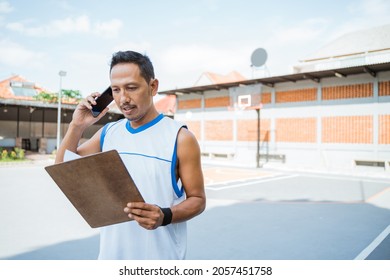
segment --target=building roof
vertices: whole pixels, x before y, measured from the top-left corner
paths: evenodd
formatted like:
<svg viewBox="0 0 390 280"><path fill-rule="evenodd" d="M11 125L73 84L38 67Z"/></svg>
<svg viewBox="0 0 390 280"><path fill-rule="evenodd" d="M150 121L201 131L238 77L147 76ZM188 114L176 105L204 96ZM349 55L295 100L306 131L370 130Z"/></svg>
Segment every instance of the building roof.
<svg viewBox="0 0 390 280"><path fill-rule="evenodd" d="M22 76L18 75L15 75L0 82L0 103L4 104L13 105L25 106L48 107L56 107L58 102L45 102L37 99L36 97L39 93L44 92L48 92L46 89L40 86L35 83L28 80ZM64 109L66 107L73 108L77 105L78 101L74 99L70 98L63 98L62 101Z"/></svg>
<svg viewBox="0 0 390 280"><path fill-rule="evenodd" d="M229 82L207 85L197 85L193 87L169 90L159 93L162 94L172 94L179 95L193 93L203 93L204 91L217 90L245 85L260 84L272 87L277 83L294 82L305 80L311 80L318 83L322 78L339 77L344 77L351 75L367 73L375 77L377 72L390 71L390 24L364 30L348 33L331 42L311 55L301 61L301 64L294 66L294 73L286 75L269 77L247 80Z"/></svg>
<svg viewBox="0 0 390 280"><path fill-rule="evenodd" d="M156 108L159 113L162 113L166 115L173 115L176 111L176 96L174 95L167 95L158 100L154 103Z"/></svg>
<svg viewBox="0 0 390 280"><path fill-rule="evenodd" d="M219 84L239 81L246 80L246 78L236 71L232 71L226 75L223 75L210 72L204 72L195 83L194 86L198 86L214 84Z"/></svg>
<svg viewBox="0 0 390 280"><path fill-rule="evenodd" d="M348 33L340 37L321 48L317 51L309 55L298 64L293 67L293 72L296 73L347 67L370 65L390 62L390 25L386 25L377 27Z"/></svg>
<svg viewBox="0 0 390 280"><path fill-rule="evenodd" d="M347 56L377 52L381 52L384 50L390 50L390 24L348 33L341 36L327 44L318 50L309 55L305 58L301 60L302 62L309 61L333 58L338 58L343 56Z"/></svg>
<svg viewBox="0 0 390 280"><path fill-rule="evenodd" d="M21 100L34 100L34 96L39 93L46 90L32 82L29 81L25 78L19 75L15 75L0 82L0 98L12 99Z"/></svg>
<svg viewBox="0 0 390 280"><path fill-rule="evenodd" d="M377 64L356 66L352 67L336 68L327 70L298 73L286 75L254 79L237 82L228 83L185 88L168 90L167 91L159 92L159 94L180 95L194 93L198 93L202 94L206 91L226 89L233 87L258 84L262 84L273 88L275 84L281 83L292 82L294 83L298 81L309 80L319 83L321 79L325 78L338 77L343 78L352 75L367 73L375 77L378 72L386 71L390 71L390 62Z"/></svg>

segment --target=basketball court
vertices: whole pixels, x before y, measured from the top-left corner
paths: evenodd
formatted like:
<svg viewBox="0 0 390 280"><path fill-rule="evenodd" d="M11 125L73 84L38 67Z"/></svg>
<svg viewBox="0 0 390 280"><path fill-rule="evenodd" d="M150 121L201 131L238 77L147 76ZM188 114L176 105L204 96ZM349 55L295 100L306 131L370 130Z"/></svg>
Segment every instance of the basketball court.
<svg viewBox="0 0 390 280"><path fill-rule="evenodd" d="M292 172L276 170L206 167L204 171L208 201L208 210L190 224L190 247L196 248L195 252L189 249L189 259L299 259L303 260L318 259L322 260L327 259L335 260L344 259L390 259L390 180L353 176ZM207 239L207 251L200 250L203 239Z"/></svg>
<svg viewBox="0 0 390 280"><path fill-rule="evenodd" d="M211 260L215 259L314 260L350 260L359 259L390 260L390 177L362 177L351 175L300 172L272 169L239 168L205 165L204 169L207 197L207 208L205 212L188 223L188 259ZM3 226L0 235L0 259L96 259L99 245L98 230L90 228L74 209L44 170L42 166L29 165L16 167L0 167L0 177L2 181L0 188L0 221Z"/></svg>

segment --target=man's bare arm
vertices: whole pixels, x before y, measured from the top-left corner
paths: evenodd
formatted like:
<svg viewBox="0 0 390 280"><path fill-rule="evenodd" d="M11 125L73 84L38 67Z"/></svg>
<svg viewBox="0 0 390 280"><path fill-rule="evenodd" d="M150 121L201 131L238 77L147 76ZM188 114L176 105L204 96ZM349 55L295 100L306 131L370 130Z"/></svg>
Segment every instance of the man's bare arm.
<svg viewBox="0 0 390 280"><path fill-rule="evenodd" d="M76 153L80 155L86 155L98 152L100 151L100 139L101 129L90 139L83 144L84 145L78 146L79 142L86 128L87 128L102 118L107 112L108 108L105 109L98 117L94 118L90 111L92 108L91 104L96 104L95 97L99 96L99 93L94 93L81 101L76 108L72 116L72 120L66 133L61 143L60 147L57 148L57 152L56 156L55 163L63 162L65 150L69 150Z"/></svg>
<svg viewBox="0 0 390 280"><path fill-rule="evenodd" d="M181 129L178 136L177 154L178 156L178 174L186 191L186 199L179 204L171 207L172 217L171 223L176 223L186 221L194 217L204 211L206 204L206 198L204 188L204 184L203 175L201 167L200 154L200 148L194 136L186 129ZM134 202L132 203L128 203L124 210L130 218L135 220L143 227L150 230L155 229L162 225L164 214L160 208L156 205L139 202Z"/></svg>
<svg viewBox="0 0 390 280"><path fill-rule="evenodd" d="M186 194L186 200L179 204L172 207L172 223L180 222L188 220L203 212L206 205L206 198L205 194L203 174L201 166L200 148L196 139L193 134L184 128L179 131L177 142L178 168L178 174L180 178Z"/></svg>

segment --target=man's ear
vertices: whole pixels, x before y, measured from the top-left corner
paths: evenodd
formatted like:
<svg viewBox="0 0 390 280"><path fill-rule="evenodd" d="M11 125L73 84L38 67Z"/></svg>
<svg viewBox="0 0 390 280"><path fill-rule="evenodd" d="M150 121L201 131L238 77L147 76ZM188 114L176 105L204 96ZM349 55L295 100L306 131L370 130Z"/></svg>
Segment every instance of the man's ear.
<svg viewBox="0 0 390 280"><path fill-rule="evenodd" d="M158 91L159 81L156 79L152 79L150 83L151 90L152 96L155 96L156 95Z"/></svg>

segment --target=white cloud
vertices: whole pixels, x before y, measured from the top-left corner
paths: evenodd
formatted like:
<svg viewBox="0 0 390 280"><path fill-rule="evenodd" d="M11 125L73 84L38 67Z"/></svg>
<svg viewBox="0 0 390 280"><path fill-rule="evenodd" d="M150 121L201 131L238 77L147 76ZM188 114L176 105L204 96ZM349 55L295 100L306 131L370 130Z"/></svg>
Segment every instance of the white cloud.
<svg viewBox="0 0 390 280"><path fill-rule="evenodd" d="M42 52L35 52L27 49L21 45L8 40L0 40L0 63L5 65L9 67L14 67L27 66L30 68L41 68L46 60L46 55Z"/></svg>
<svg viewBox="0 0 390 280"><path fill-rule="evenodd" d="M183 26L187 26L200 25L202 20L201 17L197 16L183 16L175 18L172 21L173 26L177 28L183 28Z"/></svg>
<svg viewBox="0 0 390 280"><path fill-rule="evenodd" d="M1 2L0 3L0 14L5 13L10 13L13 9L13 8L8 2L4 1L3 1Z"/></svg>
<svg viewBox="0 0 390 280"><path fill-rule="evenodd" d="M66 82L63 87L80 90L82 95L85 96L95 91L103 91L109 84L109 65L110 55L106 53L89 52L82 51L70 53L62 63L62 68L68 73ZM83 64L83 68L79 66Z"/></svg>
<svg viewBox="0 0 390 280"><path fill-rule="evenodd" d="M67 18L60 20L56 20L52 21L47 24L39 26L31 26L31 24L26 24L22 22L15 22L7 24L6 28L13 31L19 32L25 35L35 37L50 37L59 35L65 33L85 33L90 31L90 22L88 16L81 16L76 18Z"/></svg>
<svg viewBox="0 0 390 280"><path fill-rule="evenodd" d="M106 54L80 51L68 53L67 55L54 58L44 59L40 71L35 71L29 67L24 66L17 69L14 67L9 67L10 71L3 73L8 75L8 72L15 72L24 76L30 80L38 83L48 90L54 92L58 91L59 83L59 76L58 74L60 70L64 71L68 74L62 79L62 88L67 89L80 90L82 95L86 96L92 92L104 90L109 84L109 65L108 67L109 58Z"/></svg>
<svg viewBox="0 0 390 280"><path fill-rule="evenodd" d="M239 50L227 47L226 48L222 47L205 45L186 45L182 46L175 46L165 51L162 62L175 72L178 70L191 68L201 69L204 71L220 71L228 73L233 70L234 66L243 63L241 57L244 52L245 47ZM248 64L249 66L249 59Z"/></svg>
<svg viewBox="0 0 390 280"><path fill-rule="evenodd" d="M268 41L268 44L276 45L289 43L290 44L298 44L300 45L317 38L325 31L329 23L329 20L322 18L312 18L301 22L295 25L281 26L275 31Z"/></svg>
<svg viewBox="0 0 390 280"><path fill-rule="evenodd" d="M147 41L142 41L144 42L123 42L115 46L112 50L113 53L119 51L131 50L134 51L139 52L139 53L148 55L152 48L152 44L151 43Z"/></svg>
<svg viewBox="0 0 390 280"><path fill-rule="evenodd" d="M122 21L121 21L117 19L114 19L109 21L103 22L99 22L94 25L93 32L96 34L109 38L116 37L118 34L123 25Z"/></svg>
<svg viewBox="0 0 390 280"><path fill-rule="evenodd" d="M50 33L50 31L61 33L86 33L90 31L91 30L91 26L90 19L86 16L84 15L79 17L73 18L69 17L65 19L61 20L56 20L50 23L46 30L46 32Z"/></svg>
<svg viewBox="0 0 390 280"><path fill-rule="evenodd" d="M60 9L67 11L71 11L74 10L73 6L66 0L57 0L56 3Z"/></svg>
<svg viewBox="0 0 390 280"><path fill-rule="evenodd" d="M292 66L298 63L299 60L304 58L322 45L328 42L327 37L332 24L331 19L325 18L309 18L294 24L287 24L287 23L277 26L274 31L263 43L263 47L267 50L268 54L267 65L270 76L288 74L292 72Z"/></svg>
<svg viewBox="0 0 390 280"><path fill-rule="evenodd" d="M329 30L330 20L323 18L311 18L294 25L279 25L266 39L261 41L249 39L245 43L243 40L240 44L226 45L177 45L163 51L158 56L156 62L157 62L156 73L159 77L163 89L168 89L192 86L203 72L207 71L225 75L234 70L238 71L247 78L263 77L269 75L277 75L290 73L292 65L297 64L299 59L303 57L312 50L312 46L319 47L324 38L323 37ZM268 58L264 67L251 69L250 55L258 47L264 47L268 53ZM175 77L176 84L169 80L169 77Z"/></svg>
<svg viewBox="0 0 390 280"><path fill-rule="evenodd" d="M389 15L390 11L390 2L387 0L361 0L348 7L348 14L345 16L349 18L349 20L339 24L338 28L334 32L331 37L334 39L344 34L355 31L383 25L390 23Z"/></svg>
<svg viewBox="0 0 390 280"><path fill-rule="evenodd" d="M363 16L369 16L373 18L378 17L388 17L388 14L390 10L390 2L387 0L362 0L362 1L355 3L351 6L349 8L350 11L355 14L359 14Z"/></svg>
<svg viewBox="0 0 390 280"><path fill-rule="evenodd" d="M219 0L203 0L202 3L208 10L213 11L217 11L220 7L221 4Z"/></svg>
<svg viewBox="0 0 390 280"><path fill-rule="evenodd" d="M250 71L250 56L252 49L246 46L235 49L228 46L224 47L205 45L177 45L170 48L154 54L154 60L156 75L160 80L161 85L160 89L165 89L179 87L188 87L193 85L203 72L212 72L225 75L235 70L246 76L246 71ZM168 77L174 77L175 83Z"/></svg>
<svg viewBox="0 0 390 280"><path fill-rule="evenodd" d="M19 32L28 36L37 37L53 37L58 36L62 34L79 33L92 33L101 36L108 37L112 37L116 36L123 25L121 21L116 19L109 21L102 22L92 23L89 17L85 15L77 17L69 17L64 19L58 20L54 20L44 25L36 26L31 26L31 24L26 24L22 22L15 22L7 24L6 28L13 31Z"/></svg>

